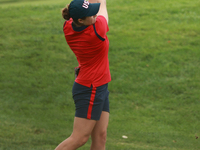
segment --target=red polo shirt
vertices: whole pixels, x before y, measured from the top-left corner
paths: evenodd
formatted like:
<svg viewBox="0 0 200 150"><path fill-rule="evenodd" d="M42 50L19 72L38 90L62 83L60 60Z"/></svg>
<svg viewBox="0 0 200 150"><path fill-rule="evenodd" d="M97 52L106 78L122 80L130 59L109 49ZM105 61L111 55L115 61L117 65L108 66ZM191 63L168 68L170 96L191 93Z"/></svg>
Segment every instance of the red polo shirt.
<svg viewBox="0 0 200 150"><path fill-rule="evenodd" d="M109 47L109 42L107 37L106 34L109 30L108 25L106 19L102 16L98 16L94 25L86 26L79 28L73 27L72 22L74 21L71 19L65 22L63 30L65 35L66 40L69 46L74 53L78 61L80 70L78 76L75 81L76 82L82 85L89 87L91 86L91 84L95 87L97 87L107 83L111 81L111 77L109 67L108 53Z"/></svg>

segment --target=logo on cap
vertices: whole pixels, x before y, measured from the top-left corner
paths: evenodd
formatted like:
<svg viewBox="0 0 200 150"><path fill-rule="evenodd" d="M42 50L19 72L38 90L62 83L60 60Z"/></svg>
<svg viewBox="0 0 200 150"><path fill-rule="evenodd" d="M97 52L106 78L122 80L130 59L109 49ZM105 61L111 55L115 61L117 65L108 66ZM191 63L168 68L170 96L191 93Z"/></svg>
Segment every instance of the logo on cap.
<svg viewBox="0 0 200 150"><path fill-rule="evenodd" d="M84 8L88 9L89 5L89 2L85 0L84 1L84 2L82 6Z"/></svg>

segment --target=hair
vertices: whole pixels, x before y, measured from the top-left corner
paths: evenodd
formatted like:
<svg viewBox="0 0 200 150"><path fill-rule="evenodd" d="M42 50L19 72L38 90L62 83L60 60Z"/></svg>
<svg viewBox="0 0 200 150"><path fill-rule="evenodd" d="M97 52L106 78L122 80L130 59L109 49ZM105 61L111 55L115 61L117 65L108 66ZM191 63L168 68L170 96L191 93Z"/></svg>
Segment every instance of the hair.
<svg viewBox="0 0 200 150"><path fill-rule="evenodd" d="M62 17L66 20L68 20L73 17L70 16L69 10L69 6L71 4L69 4L67 5L66 6L66 7L62 9ZM73 19L73 22L78 25L83 25L77 20L79 19ZM80 19L84 20L87 19L85 18L87 17L84 17Z"/></svg>
<svg viewBox="0 0 200 150"><path fill-rule="evenodd" d="M66 7L62 9L62 16L65 20L69 20L71 17L69 13L69 5L70 4L66 5Z"/></svg>

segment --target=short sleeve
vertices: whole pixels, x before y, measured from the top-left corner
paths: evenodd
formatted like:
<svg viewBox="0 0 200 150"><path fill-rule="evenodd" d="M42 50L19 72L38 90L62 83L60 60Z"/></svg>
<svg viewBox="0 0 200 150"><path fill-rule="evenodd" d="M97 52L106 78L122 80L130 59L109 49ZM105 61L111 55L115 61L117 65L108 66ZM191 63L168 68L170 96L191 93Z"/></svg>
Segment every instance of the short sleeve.
<svg viewBox="0 0 200 150"><path fill-rule="evenodd" d="M97 17L95 24L96 30L99 35L103 38L107 37L106 36L106 34L109 30L109 29L107 21L104 16L101 15Z"/></svg>

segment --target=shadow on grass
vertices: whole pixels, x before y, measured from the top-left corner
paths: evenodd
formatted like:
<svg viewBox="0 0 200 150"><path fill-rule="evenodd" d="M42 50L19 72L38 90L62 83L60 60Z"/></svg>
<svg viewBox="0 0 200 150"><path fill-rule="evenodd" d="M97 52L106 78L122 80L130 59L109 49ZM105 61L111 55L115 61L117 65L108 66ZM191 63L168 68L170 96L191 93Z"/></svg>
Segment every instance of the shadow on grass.
<svg viewBox="0 0 200 150"><path fill-rule="evenodd" d="M14 3L21 2L34 1L32 0L0 0L0 4ZM36 1L40 1L38 0L33 0Z"/></svg>

